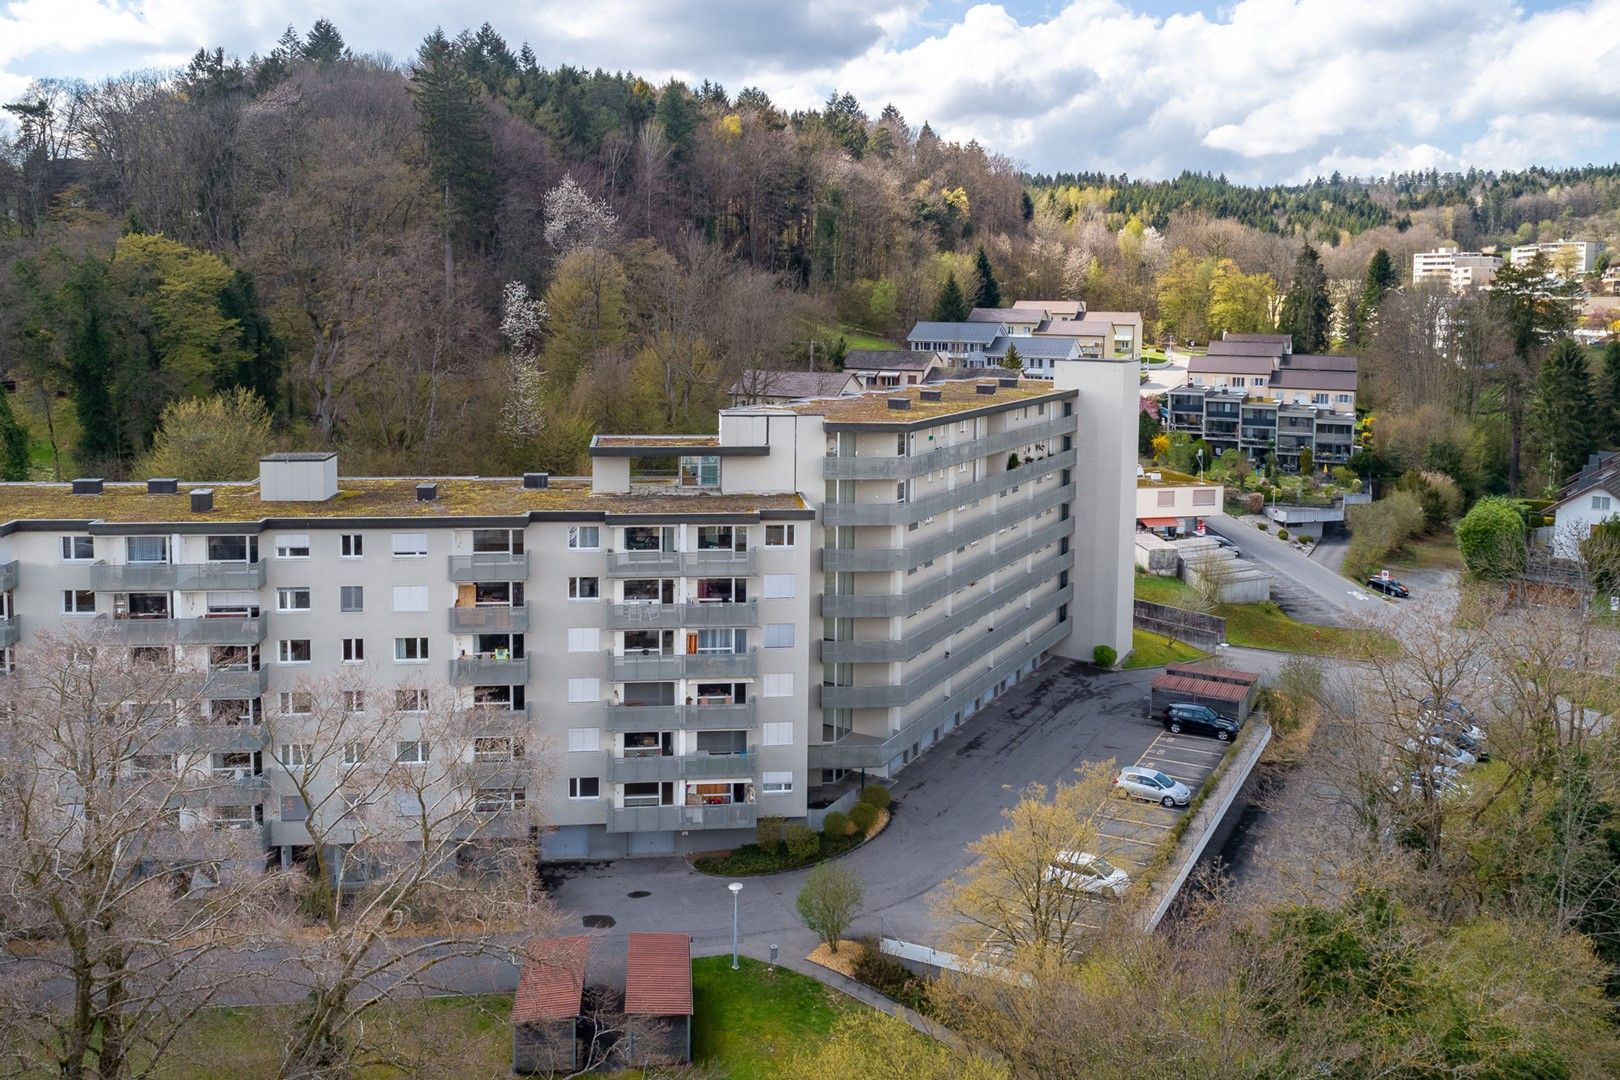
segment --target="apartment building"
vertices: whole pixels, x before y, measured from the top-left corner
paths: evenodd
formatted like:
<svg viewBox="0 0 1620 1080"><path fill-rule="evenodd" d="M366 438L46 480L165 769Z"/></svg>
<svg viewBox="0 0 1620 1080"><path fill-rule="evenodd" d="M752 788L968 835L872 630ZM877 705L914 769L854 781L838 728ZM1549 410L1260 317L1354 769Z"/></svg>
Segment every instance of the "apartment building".
<svg viewBox="0 0 1620 1080"><path fill-rule="evenodd" d="M1561 239L1556 241L1513 246L1508 254L1512 266L1521 268L1530 264L1537 255L1544 256L1554 274L1567 280L1577 279L1596 273L1598 260L1605 246L1602 242Z"/></svg>
<svg viewBox="0 0 1620 1080"><path fill-rule="evenodd" d="M541 809L545 858L612 857L717 847L738 841L762 814L803 818L813 789L834 790L854 770L889 776L1052 654L1088 657L1099 643L1127 652L1130 638L1129 503L1133 481L1135 369L1119 362L1066 362L1053 380L980 379L725 410L715 436L597 436L590 478L341 478L334 454L275 454L263 460L257 483L0 484L0 672L27 661L26 646L42 632L80 629L127 648L168 650L175 666L202 674L207 715L230 715L240 734L214 768L248 772L250 799L219 822L262 826L267 844L287 852L308 840L259 726L262 716L296 724L300 688L315 679L363 678L381 691L446 701L474 716L520 720L526 744L547 758L542 791L502 794Z"/></svg>
<svg viewBox="0 0 1620 1080"><path fill-rule="evenodd" d="M1257 461L1275 452L1279 467L1292 471L1299 467L1301 449L1310 449L1315 466L1345 463L1353 453L1358 362L1356 357L1292 354L1278 341L1267 341L1263 335L1250 335L1262 340L1213 342L1211 354L1189 360L1189 383L1167 393L1168 427L1207 441L1215 455L1234 449ZM1222 353L1214 353L1214 345L1223 345Z"/></svg>
<svg viewBox="0 0 1620 1080"><path fill-rule="evenodd" d="M1414 285L1426 281L1440 281L1459 292L1489 284L1503 261L1498 255L1475 252L1462 252L1454 245L1447 245L1430 252L1414 252L1412 278Z"/></svg>
<svg viewBox="0 0 1620 1080"><path fill-rule="evenodd" d="M966 368L996 366L1011 347L1037 361L1027 373L1040 377L1048 377L1053 363L1065 359L1126 359L1137 361L1141 358L1143 323L1139 312L1086 312L1082 302L1022 301L1010 308L975 308L966 323L918 322L907 337L910 350L934 352Z"/></svg>

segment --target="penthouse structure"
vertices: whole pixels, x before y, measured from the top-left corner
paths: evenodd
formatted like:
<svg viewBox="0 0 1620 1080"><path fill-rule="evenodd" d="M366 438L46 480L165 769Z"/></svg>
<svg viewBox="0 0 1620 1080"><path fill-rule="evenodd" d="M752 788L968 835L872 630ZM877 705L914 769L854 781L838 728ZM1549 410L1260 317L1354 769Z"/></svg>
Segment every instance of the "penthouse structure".
<svg viewBox="0 0 1620 1080"><path fill-rule="evenodd" d="M206 712L230 713L240 735L213 767L249 773L251 798L215 823L262 827L267 845L287 850L310 842L277 768L283 749L255 739L261 716L296 724L300 689L314 679L366 678L370 685L520 720L530 752L548 755L540 789L505 794L542 812L544 858L607 857L709 848L736 841L762 814L804 817L811 791L835 792L854 771L890 776L1052 654L1088 658L1097 644L1128 652L1136 371L1130 363L1068 361L1052 380L982 379L726 409L713 436L596 436L590 478L349 478L331 453L270 455L256 483L0 484L0 672L27 661L27 645L46 631L94 630L108 646L164 652L175 666L201 675Z"/></svg>

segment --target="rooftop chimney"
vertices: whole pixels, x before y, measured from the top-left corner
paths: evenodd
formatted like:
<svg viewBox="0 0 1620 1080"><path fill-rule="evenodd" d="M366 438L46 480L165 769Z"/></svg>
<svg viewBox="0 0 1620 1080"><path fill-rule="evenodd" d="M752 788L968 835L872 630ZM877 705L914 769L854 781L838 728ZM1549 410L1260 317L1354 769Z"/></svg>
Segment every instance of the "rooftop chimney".
<svg viewBox="0 0 1620 1080"><path fill-rule="evenodd" d="M210 513L214 510L213 493L213 488L193 488L190 493L190 504L192 513Z"/></svg>
<svg viewBox="0 0 1620 1080"><path fill-rule="evenodd" d="M527 489L543 489L548 488L549 474L545 472L526 472L523 476L523 486Z"/></svg>
<svg viewBox="0 0 1620 1080"><path fill-rule="evenodd" d="M434 482L423 482L416 485L416 496L418 501L429 502L437 500L438 496L438 484Z"/></svg>
<svg viewBox="0 0 1620 1080"><path fill-rule="evenodd" d="M334 498L337 493L337 458L334 452L284 453L270 454L260 459L260 497L262 501L288 501L321 502Z"/></svg>
<svg viewBox="0 0 1620 1080"><path fill-rule="evenodd" d="M976 393L980 395L994 395L997 391L998 387L996 383L978 383L975 387Z"/></svg>
<svg viewBox="0 0 1620 1080"><path fill-rule="evenodd" d="M892 410L909 410L911 406L911 398L904 396L888 397L887 402L888 408Z"/></svg>
<svg viewBox="0 0 1620 1080"><path fill-rule="evenodd" d="M76 478L71 483L71 490L73 494L87 495L103 493L103 478Z"/></svg>
<svg viewBox="0 0 1620 1080"><path fill-rule="evenodd" d="M168 494L178 494L177 478L152 478L147 481L147 493L155 495Z"/></svg>

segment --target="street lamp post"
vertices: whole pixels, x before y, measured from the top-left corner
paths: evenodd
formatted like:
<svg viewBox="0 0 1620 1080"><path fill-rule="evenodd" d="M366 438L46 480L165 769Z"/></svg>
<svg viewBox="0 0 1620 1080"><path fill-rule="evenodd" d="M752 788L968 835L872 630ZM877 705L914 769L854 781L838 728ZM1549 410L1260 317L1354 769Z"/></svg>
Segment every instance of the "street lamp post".
<svg viewBox="0 0 1620 1080"><path fill-rule="evenodd" d="M738 899L743 886L741 882L733 882L728 887L733 897L734 904L733 917L733 946L732 967L734 971L739 969L739 912Z"/></svg>

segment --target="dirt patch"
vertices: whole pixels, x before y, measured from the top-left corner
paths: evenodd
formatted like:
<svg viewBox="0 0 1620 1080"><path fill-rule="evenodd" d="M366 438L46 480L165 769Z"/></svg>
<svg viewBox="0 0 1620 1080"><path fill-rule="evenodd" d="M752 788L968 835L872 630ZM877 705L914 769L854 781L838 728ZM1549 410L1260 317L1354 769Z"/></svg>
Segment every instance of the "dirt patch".
<svg viewBox="0 0 1620 1080"><path fill-rule="evenodd" d="M806 959L813 963L853 979L855 965L864 952L864 946L858 941L839 939L838 950L835 954L825 943L819 945L809 953Z"/></svg>

